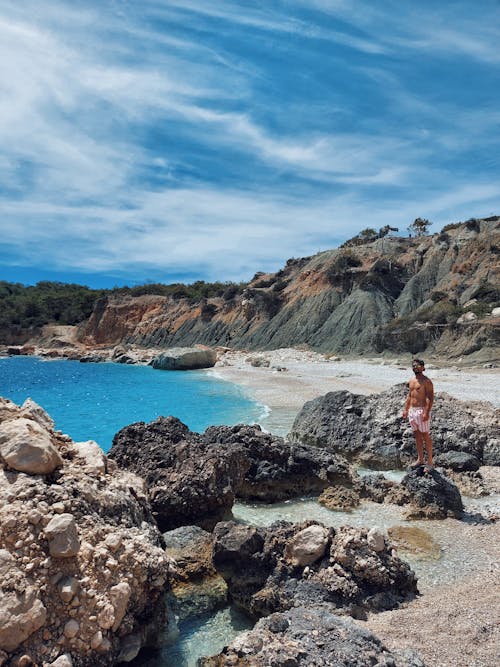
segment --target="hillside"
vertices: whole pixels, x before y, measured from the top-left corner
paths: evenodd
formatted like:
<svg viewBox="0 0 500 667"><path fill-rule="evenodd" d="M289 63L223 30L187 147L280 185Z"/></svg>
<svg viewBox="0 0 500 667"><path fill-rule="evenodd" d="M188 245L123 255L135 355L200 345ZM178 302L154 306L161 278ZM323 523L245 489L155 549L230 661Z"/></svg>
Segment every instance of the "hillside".
<svg viewBox="0 0 500 667"><path fill-rule="evenodd" d="M274 274L257 274L245 289L225 290L223 295L195 300L177 296L131 295L110 295L98 300L89 319L80 326L79 340L89 347L105 347L124 344L152 347L201 344L253 349L267 349L303 345L322 352L352 354L387 351L431 352L454 357L476 353L483 359L498 358L500 318L492 316L492 310L500 305L500 217L450 224L437 234L413 238L387 237L359 245L322 252L312 257L288 260L284 268Z"/></svg>

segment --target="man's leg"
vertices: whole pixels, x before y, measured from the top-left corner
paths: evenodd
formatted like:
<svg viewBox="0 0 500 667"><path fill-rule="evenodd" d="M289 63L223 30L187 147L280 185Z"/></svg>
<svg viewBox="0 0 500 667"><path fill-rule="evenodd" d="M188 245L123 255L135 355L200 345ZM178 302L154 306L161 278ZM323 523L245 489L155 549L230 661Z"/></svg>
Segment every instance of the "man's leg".
<svg viewBox="0 0 500 667"><path fill-rule="evenodd" d="M427 461L429 466L433 466L433 445L432 440L429 433L427 432L426 432L422 434L424 439L426 448L427 456Z"/></svg>
<svg viewBox="0 0 500 667"><path fill-rule="evenodd" d="M417 459L416 464L424 464L423 449L423 434L419 431L414 431L417 453Z"/></svg>

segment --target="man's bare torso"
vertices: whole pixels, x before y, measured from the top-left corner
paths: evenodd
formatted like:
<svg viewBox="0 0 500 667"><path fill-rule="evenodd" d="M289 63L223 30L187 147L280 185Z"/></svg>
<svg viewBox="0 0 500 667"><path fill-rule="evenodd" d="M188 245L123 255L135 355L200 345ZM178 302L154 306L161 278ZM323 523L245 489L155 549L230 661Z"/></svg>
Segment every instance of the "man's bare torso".
<svg viewBox="0 0 500 667"><path fill-rule="evenodd" d="M431 380L422 374L420 378L414 378L409 381L410 407L427 407L427 400L432 393L432 384Z"/></svg>

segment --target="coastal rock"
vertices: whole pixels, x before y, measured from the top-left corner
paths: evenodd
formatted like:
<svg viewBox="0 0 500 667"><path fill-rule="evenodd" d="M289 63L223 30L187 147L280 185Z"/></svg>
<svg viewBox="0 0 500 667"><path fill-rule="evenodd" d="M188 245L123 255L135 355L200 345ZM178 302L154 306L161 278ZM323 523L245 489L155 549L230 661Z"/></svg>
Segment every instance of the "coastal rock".
<svg viewBox="0 0 500 667"><path fill-rule="evenodd" d="M311 493L317 493L329 486L334 486L350 488L353 484L353 474L346 460L340 455L305 445L286 442L283 438L262 431L259 425L237 425L233 427L221 426L209 427L202 436L203 441L213 444L221 451L242 450L250 463L242 481L236 486L236 495L240 498L248 500L261 500L267 502L274 502Z"/></svg>
<svg viewBox="0 0 500 667"><path fill-rule="evenodd" d="M312 564L323 557L329 541L329 531L325 527L317 525L312 525L296 533L286 544L284 554L286 560L290 562L293 567L302 567Z"/></svg>
<svg viewBox="0 0 500 667"><path fill-rule="evenodd" d="M397 468L414 459L415 455L414 437L407 420L403 420L401 416L408 389L406 384L399 384L379 394L364 396L345 391L332 392L306 403L295 419L289 438L291 442L299 442L327 449L366 466L381 469ZM485 402L467 402L456 399L440 391L436 395L432 413L431 432L436 456L450 452L462 452L474 457L482 464L500 465L500 454L492 443L498 438L500 423L500 410Z"/></svg>
<svg viewBox="0 0 500 667"><path fill-rule="evenodd" d="M160 418L148 424L139 422L126 427L116 434L108 456L116 461L120 467L129 469L144 477L146 482L152 507L160 529L166 531L180 526L193 524L203 527L212 527L232 509L236 490L250 464L242 450L237 448L227 451L220 451L215 445L203 441L199 434L192 432L175 417Z"/></svg>
<svg viewBox="0 0 500 667"><path fill-rule="evenodd" d="M380 640L367 630L358 626L352 620L338 617L330 609L319 606L310 607L300 606L281 613L275 613L259 621L253 629L240 635L217 656L201 659L199 667L233 667L237 665L246 665L254 667L317 667L321 666L352 667L425 667L416 653L410 651L398 654L391 653Z"/></svg>
<svg viewBox="0 0 500 667"><path fill-rule="evenodd" d="M337 454L298 444L291 445L280 438L263 432L259 426L238 425L233 427L224 426L210 427L201 435L191 431L175 417L160 418L149 424L136 423L121 430L115 437L108 456L116 461L123 468L128 468L144 476L148 486L151 502L161 530L166 530L190 523L210 529L231 510L235 497L264 500L270 502L319 491L330 485L353 486L352 472L345 459Z"/></svg>
<svg viewBox="0 0 500 667"><path fill-rule="evenodd" d="M61 464L51 476L34 475L8 468L0 469L0 661L8 665L76 664L80 667L104 667L115 663L128 637L133 636L139 647L158 637L165 619L164 591L168 589L170 561L163 551L161 536L153 519L142 480L130 472L114 469L112 473L98 466L88 466L80 455L78 444L50 428L47 419L41 415L45 428L33 420L31 430L42 429L60 458ZM4 428L26 419L26 405L21 408L0 398L0 428L4 437L16 437L16 429Z"/></svg>
<svg viewBox="0 0 500 667"><path fill-rule="evenodd" d="M421 517L432 518L460 517L463 511L463 506L460 494L455 484L435 469L430 470L425 474L422 467L409 472L400 483L410 493L410 509L407 513L407 518L417 518Z"/></svg>
<svg viewBox="0 0 500 667"><path fill-rule="evenodd" d="M435 457L435 464L442 467L450 469L457 472L476 471L478 470L481 464L478 458L475 456L466 452L460 451L454 451L450 451L439 454Z"/></svg>
<svg viewBox="0 0 500 667"><path fill-rule="evenodd" d="M62 465L62 460L57 450L53 445L48 431L34 420L20 417L0 423L0 456L9 467L18 471L34 475L46 475L53 472L56 468Z"/></svg>
<svg viewBox="0 0 500 667"><path fill-rule="evenodd" d="M267 528L244 526L231 522L221 522L214 529L214 566L227 582L231 598L250 614L259 617L296 606L325 604L334 612L363 617L367 609L376 610L388 609L415 595L417 591L415 575L406 564L393 554L389 546L368 534L368 530L344 526L336 530L313 522L298 524L278 522ZM299 540L303 543L304 531L315 526L315 549L301 549L301 554L294 548ZM302 554L308 552L304 561Z"/></svg>
<svg viewBox="0 0 500 667"><path fill-rule="evenodd" d="M217 355L214 350L206 348L172 348L153 358L151 364L153 368L161 370L192 370L197 369L210 368L214 366L217 360Z"/></svg>

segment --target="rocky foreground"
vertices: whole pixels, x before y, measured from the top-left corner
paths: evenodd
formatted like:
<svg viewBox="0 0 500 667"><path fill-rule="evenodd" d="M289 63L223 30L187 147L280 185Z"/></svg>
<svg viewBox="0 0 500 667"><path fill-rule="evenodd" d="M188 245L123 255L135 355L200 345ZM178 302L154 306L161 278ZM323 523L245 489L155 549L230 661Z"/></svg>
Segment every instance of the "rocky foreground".
<svg viewBox="0 0 500 667"><path fill-rule="evenodd" d="M390 539L380 531L346 527L336 529L311 521L300 524L279 522L266 529L227 521L235 498L274 501L315 492L328 507L351 506L366 499L403 505L409 515L433 518L462 517L463 505L455 483L438 470L424 475L421 469L409 472L399 485L376 475L360 478L349 463L350 451L286 440L261 431L258 426L212 427L198 435L173 417L129 425L117 434L108 457L92 442L76 443L56 430L50 417L29 399L22 407L0 398L0 665L7 667L85 667L116 664L133 660L143 646L159 644L175 634L175 622L165 603L182 619L232 601L258 621L254 629L202 664L255 666L384 665L419 667L424 663L414 651L389 648L368 630L357 627L348 617L363 619L411 601L418 593L416 576L399 556ZM484 462L486 420L476 419L468 436L475 456ZM378 413L369 402L368 418ZM363 429L363 415L357 415Z"/></svg>

